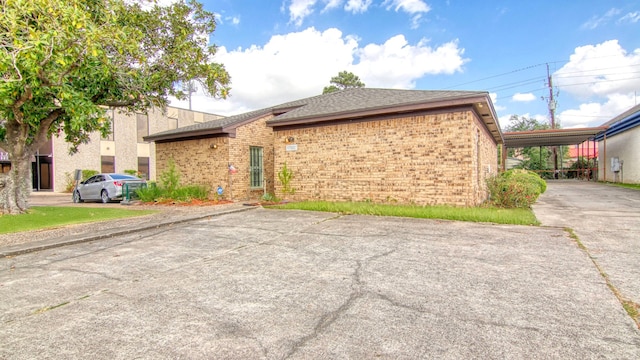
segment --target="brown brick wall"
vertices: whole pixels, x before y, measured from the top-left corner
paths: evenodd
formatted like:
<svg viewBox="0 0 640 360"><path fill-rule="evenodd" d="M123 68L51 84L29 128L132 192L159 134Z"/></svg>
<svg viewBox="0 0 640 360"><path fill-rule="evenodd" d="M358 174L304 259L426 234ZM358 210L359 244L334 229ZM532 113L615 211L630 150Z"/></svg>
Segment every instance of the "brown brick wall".
<svg viewBox="0 0 640 360"><path fill-rule="evenodd" d="M208 188L212 197L219 184L225 189L227 188L228 176L227 163L229 150L227 137L217 137L215 138L191 140L156 144L156 153L157 179L160 183L162 173L166 171L169 159L173 159L177 170L181 176L181 185L202 185ZM217 148L211 148L214 144Z"/></svg>
<svg viewBox="0 0 640 360"><path fill-rule="evenodd" d="M273 192L273 138L272 129L266 126L265 121L272 116L269 116L241 126L236 131L236 137L218 137L156 144L156 162L158 177L167 169L167 162L169 158L173 159L181 175L181 184L186 185L203 185L210 189L212 196L219 185L223 188L225 198L237 200L257 199L263 195L263 189L253 190L249 188L249 146L263 146L266 187L267 192ZM229 162L238 170L236 174L230 175L228 169ZM217 148L211 148L215 144Z"/></svg>
<svg viewBox="0 0 640 360"><path fill-rule="evenodd" d="M260 119L240 127L237 129L235 138L229 138L230 146L229 161L238 171L232 177L233 198L237 200L240 199L259 199L265 192L270 193L274 193L274 174L273 131L271 127L266 126L266 121L272 118L272 115L268 115ZM263 161L265 188L251 189L249 176L250 154L249 150L251 146L263 147Z"/></svg>
<svg viewBox="0 0 640 360"><path fill-rule="evenodd" d="M274 131L275 173L279 171L285 161L294 174L292 185L297 193L286 197L293 200L316 199L336 201L362 201L412 203L423 205L448 204L462 206L476 205L486 198L484 179L488 170L494 173L497 169L497 156L495 143L471 110L354 123ZM292 136L298 151L286 151L284 140ZM276 195L282 196L281 186L276 176Z"/></svg>

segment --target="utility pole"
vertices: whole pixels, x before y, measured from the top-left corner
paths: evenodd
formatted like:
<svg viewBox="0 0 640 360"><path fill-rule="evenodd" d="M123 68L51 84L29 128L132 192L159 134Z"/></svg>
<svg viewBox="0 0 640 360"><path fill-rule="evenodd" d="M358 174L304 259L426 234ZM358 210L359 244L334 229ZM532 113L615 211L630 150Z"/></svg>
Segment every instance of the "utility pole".
<svg viewBox="0 0 640 360"><path fill-rule="evenodd" d="M556 129L555 118L555 112L557 103L555 99L554 100L554 95L552 79L549 68L549 64L547 62L546 66L547 70L547 75L549 91L548 107L551 125L551 129ZM557 172L558 167L557 154L557 147L553 145L552 149L553 153L554 173L554 179Z"/></svg>
<svg viewBox="0 0 640 360"><path fill-rule="evenodd" d="M193 80L189 80L183 87L183 91L184 89L188 94L189 106L189 110L192 110L192 104L191 100L192 98L192 94L198 91L198 89L194 81Z"/></svg>

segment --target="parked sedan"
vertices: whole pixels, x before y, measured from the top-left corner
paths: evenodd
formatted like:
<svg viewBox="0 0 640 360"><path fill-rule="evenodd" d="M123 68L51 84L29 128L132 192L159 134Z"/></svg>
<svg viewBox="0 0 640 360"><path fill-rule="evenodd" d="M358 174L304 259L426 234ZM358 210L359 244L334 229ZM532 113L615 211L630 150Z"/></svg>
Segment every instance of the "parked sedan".
<svg viewBox="0 0 640 360"><path fill-rule="evenodd" d="M77 185L73 192L73 203L79 203L88 200L100 201L106 203L112 200L121 200L125 195L125 188L128 187L128 191L132 193L139 188L146 184L145 180L130 175L111 173L104 173L95 175Z"/></svg>

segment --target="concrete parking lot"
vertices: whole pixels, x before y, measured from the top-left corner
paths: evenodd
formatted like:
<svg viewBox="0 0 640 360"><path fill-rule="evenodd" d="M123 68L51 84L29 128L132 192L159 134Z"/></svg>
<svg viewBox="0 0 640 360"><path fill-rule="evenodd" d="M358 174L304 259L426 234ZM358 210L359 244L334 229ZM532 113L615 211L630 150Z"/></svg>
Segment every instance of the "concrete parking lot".
<svg viewBox="0 0 640 360"><path fill-rule="evenodd" d="M640 333L589 257L561 227L528 227L366 216L342 216L326 213L271 210L260 208L122 236L0 259L0 359L62 358L126 359L135 358L243 359L372 358L403 359L518 358L539 359L595 358L640 359Z"/></svg>

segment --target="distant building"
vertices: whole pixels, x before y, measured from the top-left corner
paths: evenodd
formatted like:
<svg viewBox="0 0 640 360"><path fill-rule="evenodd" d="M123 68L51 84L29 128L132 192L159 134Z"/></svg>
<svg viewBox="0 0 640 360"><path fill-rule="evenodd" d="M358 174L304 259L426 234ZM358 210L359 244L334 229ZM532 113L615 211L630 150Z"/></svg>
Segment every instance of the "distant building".
<svg viewBox="0 0 640 360"><path fill-rule="evenodd" d="M188 110L169 107L164 115L161 110L151 110L146 114L127 114L109 110L108 115L112 120L112 133L106 138L101 138L99 133L92 134L90 143L79 145L79 152L69 156L69 144L65 142L63 134L58 137L54 137L41 147L32 161L32 181L34 191L40 190L61 192L65 190L76 169L104 172L123 172L127 170L133 170L146 179L155 179L156 171L155 144L144 141L144 137L154 133L205 122L220 118L221 116ZM0 170L8 173L11 164L8 154L0 149Z"/></svg>
<svg viewBox="0 0 640 360"><path fill-rule="evenodd" d="M636 105L603 125L609 126L607 130L596 137L598 144L598 161L599 165L598 180L603 181L607 181L640 184L640 105Z"/></svg>

